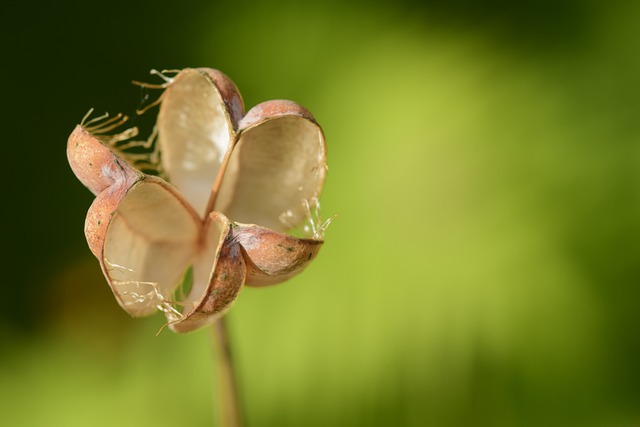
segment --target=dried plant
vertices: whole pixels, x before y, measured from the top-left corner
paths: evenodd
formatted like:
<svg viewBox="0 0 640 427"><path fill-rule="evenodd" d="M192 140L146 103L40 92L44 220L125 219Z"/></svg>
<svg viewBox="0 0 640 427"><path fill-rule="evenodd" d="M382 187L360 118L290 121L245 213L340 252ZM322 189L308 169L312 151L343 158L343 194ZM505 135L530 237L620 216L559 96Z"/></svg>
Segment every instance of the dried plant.
<svg viewBox="0 0 640 427"><path fill-rule="evenodd" d="M139 141L137 127L124 128L129 119L125 115L90 117L91 111L69 136L67 151L69 162L77 178L96 195L85 222L85 234L91 251L98 259L108 283L121 307L134 317L146 316L160 310L166 317L168 327L175 332L188 332L220 320L235 300L243 285L261 286L279 283L298 273L314 259L323 243L323 233L329 222L320 220L318 198L327 170L324 135L309 111L294 102L281 100L263 102L245 113L242 99L234 83L218 70L200 68L158 72L151 72L163 78L160 84L135 83L147 88L164 90L157 99L136 113L142 113L155 106L159 108L155 127L147 139ZM229 425L240 425L237 413L226 418ZM298 228L307 236L295 237L285 231ZM223 324L218 322L217 333L224 334ZM220 335L219 340L225 346L226 336Z"/></svg>

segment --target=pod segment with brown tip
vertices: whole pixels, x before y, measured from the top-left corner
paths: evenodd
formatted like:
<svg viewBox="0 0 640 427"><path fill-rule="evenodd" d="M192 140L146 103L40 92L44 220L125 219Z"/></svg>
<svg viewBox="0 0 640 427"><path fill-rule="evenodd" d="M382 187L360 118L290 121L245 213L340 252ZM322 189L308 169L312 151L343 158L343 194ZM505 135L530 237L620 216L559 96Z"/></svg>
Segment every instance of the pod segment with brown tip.
<svg viewBox="0 0 640 427"><path fill-rule="evenodd" d="M252 286L260 286L276 284L286 280L302 271L316 256L324 242L320 240L301 238L278 232L257 225L235 224L233 231L235 238L242 248L244 257L247 267L247 273L246 284Z"/></svg>

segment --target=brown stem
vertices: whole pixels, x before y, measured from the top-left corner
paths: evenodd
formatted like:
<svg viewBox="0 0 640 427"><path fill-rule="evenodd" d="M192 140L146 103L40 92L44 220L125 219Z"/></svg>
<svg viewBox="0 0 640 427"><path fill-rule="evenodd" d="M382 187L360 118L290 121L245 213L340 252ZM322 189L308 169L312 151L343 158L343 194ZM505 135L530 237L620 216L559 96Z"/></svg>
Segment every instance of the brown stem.
<svg viewBox="0 0 640 427"><path fill-rule="evenodd" d="M219 413L220 425L223 427L241 427L243 424L238 389L233 365L232 356L227 330L224 317L216 321L212 328L213 337L216 356L217 368L215 374L217 377L219 405L218 409Z"/></svg>

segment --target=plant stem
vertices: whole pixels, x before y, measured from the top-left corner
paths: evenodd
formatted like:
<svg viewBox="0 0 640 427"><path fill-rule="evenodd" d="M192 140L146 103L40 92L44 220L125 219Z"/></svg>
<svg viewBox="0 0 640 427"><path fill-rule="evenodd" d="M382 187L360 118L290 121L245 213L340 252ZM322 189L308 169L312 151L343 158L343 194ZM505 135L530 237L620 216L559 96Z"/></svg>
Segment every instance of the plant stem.
<svg viewBox="0 0 640 427"><path fill-rule="evenodd" d="M215 373L218 385L219 413L220 425L223 427L240 427L243 425L237 384L233 364L232 355L224 316L216 321L212 328L217 368Z"/></svg>

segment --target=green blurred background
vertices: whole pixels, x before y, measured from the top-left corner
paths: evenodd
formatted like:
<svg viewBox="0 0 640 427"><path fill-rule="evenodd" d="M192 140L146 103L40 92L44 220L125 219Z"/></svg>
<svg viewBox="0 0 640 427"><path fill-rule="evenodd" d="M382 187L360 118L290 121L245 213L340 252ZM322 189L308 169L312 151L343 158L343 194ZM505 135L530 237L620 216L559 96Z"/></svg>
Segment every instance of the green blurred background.
<svg viewBox="0 0 640 427"><path fill-rule="evenodd" d="M639 2L463 0L375 2L331 0L315 4L285 0L269 3L180 1L116 2L27 3L5 12L3 82L3 309L0 313L0 418L5 426L212 426L211 347L207 330L180 337L166 331L155 337L163 318L131 319L118 307L83 239L83 220L93 196L74 178L66 162L65 139L89 108L132 113L145 95L129 81L149 79L149 69L206 66L221 69L237 83L248 107L270 98L294 99L311 110L326 131L330 169L322 199L324 216L339 215L326 233L326 245L307 271L281 287L244 290L229 317L249 426L640 426L640 6Z"/></svg>

